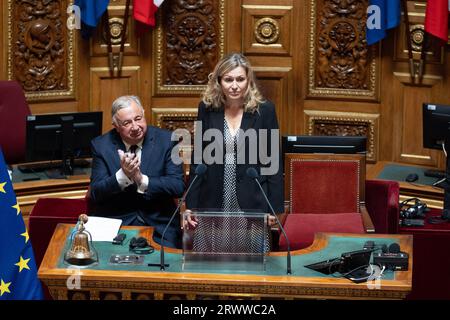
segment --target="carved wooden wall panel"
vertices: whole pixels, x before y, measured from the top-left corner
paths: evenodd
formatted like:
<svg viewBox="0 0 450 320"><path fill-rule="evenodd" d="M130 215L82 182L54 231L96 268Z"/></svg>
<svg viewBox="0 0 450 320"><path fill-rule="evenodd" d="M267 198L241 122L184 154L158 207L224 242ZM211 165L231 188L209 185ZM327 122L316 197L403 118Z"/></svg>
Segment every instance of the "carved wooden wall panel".
<svg viewBox="0 0 450 320"><path fill-rule="evenodd" d="M423 102L449 104L450 101L445 78L448 74L448 67L445 67L445 61L448 57L448 48L438 46L436 41L429 36L424 39L424 26L426 2L421 0L407 1L410 25L410 29L408 33L405 25L401 24L394 34L394 54L392 70L395 94L400 97L395 101L397 113L395 120L394 133L398 138L394 154L394 161L413 164L434 166L444 168L445 160L441 151L423 148L422 107ZM413 58L416 62L415 67L412 71L408 59L407 41L408 35L413 47ZM422 49L426 51L422 78L418 73L418 65Z"/></svg>
<svg viewBox="0 0 450 320"><path fill-rule="evenodd" d="M422 105L419 101L431 101L430 91L425 88L419 89L409 86L402 86L403 97L403 104L400 109L402 116L402 118L399 124L405 124L397 129L401 129L401 134L400 147L397 151L397 157L403 162L430 165L437 165L437 159L431 157L433 151L429 149L424 149L423 145L422 114Z"/></svg>
<svg viewBox="0 0 450 320"><path fill-rule="evenodd" d="M367 137L367 162L375 162L378 160L379 122L379 115L371 114L357 113L347 112L349 113L340 112L318 111L305 110L305 114L307 115L306 122L307 133L311 135L322 135L326 136L330 135L345 136L360 136L362 135Z"/></svg>
<svg viewBox="0 0 450 320"><path fill-rule="evenodd" d="M287 55L292 56L291 43L294 39L291 35L293 31L292 18L293 5L243 5L243 22L244 27L243 38L243 51L245 55L256 54Z"/></svg>
<svg viewBox="0 0 450 320"><path fill-rule="evenodd" d="M22 86L29 101L74 98L75 90L75 63L74 54L75 48L74 33L66 27L67 15L66 11L68 0L51 1L45 0L8 0L8 79L17 80Z"/></svg>
<svg viewBox="0 0 450 320"><path fill-rule="evenodd" d="M91 99L90 103L91 107L91 111L103 111L103 132L109 131L112 127L111 106L113 101L118 97L122 95L137 95L139 91L141 75L140 74L140 67L125 66L123 69L120 77L111 77L108 67L90 68L90 78L91 88L90 95ZM147 115L149 112L146 107Z"/></svg>
<svg viewBox="0 0 450 320"><path fill-rule="evenodd" d="M342 1L330 0L310 0L311 4L310 21L309 84L309 97L329 97L377 100L377 66L375 58L376 54L375 47L368 47L365 41L367 0Z"/></svg>
<svg viewBox="0 0 450 320"><path fill-rule="evenodd" d="M273 68L255 67L255 73L257 77L259 86L264 97L275 104L277 116L279 122L281 134L288 134L287 121L287 117L293 116L289 114L289 107L293 103L289 100L292 95L288 92L291 88L292 78L292 68Z"/></svg>
<svg viewBox="0 0 450 320"><path fill-rule="evenodd" d="M185 144L181 144L179 153L181 158L186 157L186 159L190 159L193 148L194 136L194 123L197 118L197 108L152 108L152 125L161 128L171 131L178 129L187 129L190 133L191 144L188 144L185 140ZM187 177L189 174L190 166L188 162L184 162L184 171Z"/></svg>
<svg viewBox="0 0 450 320"><path fill-rule="evenodd" d="M199 1L173 0L164 5L164 10L159 11L163 22L158 28L156 34L156 45L155 49L156 55L156 94L174 94L181 93L198 95L203 89L208 80L208 76L224 52L224 34L225 22L224 18L225 0L207 0Z"/></svg>
<svg viewBox="0 0 450 320"><path fill-rule="evenodd" d="M109 21L109 28L105 28L102 21L96 30L95 35L91 40L91 48L93 56L102 56L107 55L107 51L106 30L109 29L113 51L114 52L119 52L120 45L123 34L124 26L125 0L116 1L116 2L108 7ZM136 23L132 16L132 7L130 7L130 16L128 19L128 25L125 32L126 40L124 46L124 55L139 55L139 38L136 33Z"/></svg>
<svg viewBox="0 0 450 320"><path fill-rule="evenodd" d="M417 73L414 81L411 77L407 44L407 34L404 22L399 26L398 30L395 34L395 40L394 75L402 82L406 84L417 84L430 86L442 81L445 69L443 68L444 60L444 47L437 46L435 41L434 43L431 37L424 37L424 25L426 5L425 1L416 0L412 1L407 1L409 22L410 22L409 39L412 44L413 54L413 59L419 61L423 45L426 52L426 64L423 77L419 79ZM424 38L426 42L424 47Z"/></svg>
<svg viewBox="0 0 450 320"><path fill-rule="evenodd" d="M152 125L168 130L172 131L180 128L184 128L188 130L193 136L194 130L194 122L197 117L197 108L152 108Z"/></svg>

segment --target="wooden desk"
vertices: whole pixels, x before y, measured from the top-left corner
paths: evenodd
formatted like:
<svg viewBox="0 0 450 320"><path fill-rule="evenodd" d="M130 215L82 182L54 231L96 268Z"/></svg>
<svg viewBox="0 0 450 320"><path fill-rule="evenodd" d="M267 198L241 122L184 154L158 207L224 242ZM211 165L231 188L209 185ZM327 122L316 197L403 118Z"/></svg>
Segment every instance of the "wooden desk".
<svg viewBox="0 0 450 320"><path fill-rule="evenodd" d="M407 299L417 299L450 300L450 264L450 252L448 245L450 242L450 222L439 224L431 224L428 219L432 218L441 217L443 210L434 209L426 213L425 225L420 227L399 226L399 233L412 235L414 240L414 247L413 249L414 255L412 291Z"/></svg>
<svg viewBox="0 0 450 320"><path fill-rule="evenodd" d="M292 256L314 252L326 247L330 236L334 235L341 236L397 239L402 250L410 254L410 267L408 271L396 272L394 280L381 279L379 288L369 289L366 282L357 284L343 278L323 277L306 277L290 275L275 276L263 275L219 274L176 272L162 272L154 269L147 271L131 271L58 268L58 261L64 247L71 225L61 224L56 229L38 273L39 278L49 287L50 292L54 299L89 299L93 300L108 299L156 299L258 299L267 298L302 299L306 298L333 299L403 299L411 291L412 267L412 237L408 235L372 235L317 234L315 241L311 247L305 249L292 252ZM81 288L77 290L69 290L66 283L69 277L77 275L81 278ZM141 235L151 240L152 228L136 227L124 227L138 229ZM270 255L285 256L282 252L270 253ZM166 252L182 252L167 247ZM159 245L152 243L156 250L159 250Z"/></svg>
<svg viewBox="0 0 450 320"><path fill-rule="evenodd" d="M400 201L404 201L406 199L415 197L419 198L426 203L428 207L442 209L443 207L443 201L444 193L442 189L430 185L420 184L420 178L418 182L410 183L405 181L403 175L402 178L396 179L391 179L399 182L400 190ZM397 165L405 168L405 172L421 172L427 169L433 169L424 167L383 161L379 161L374 165L368 166L366 174L367 179L379 179L379 176L388 165Z"/></svg>

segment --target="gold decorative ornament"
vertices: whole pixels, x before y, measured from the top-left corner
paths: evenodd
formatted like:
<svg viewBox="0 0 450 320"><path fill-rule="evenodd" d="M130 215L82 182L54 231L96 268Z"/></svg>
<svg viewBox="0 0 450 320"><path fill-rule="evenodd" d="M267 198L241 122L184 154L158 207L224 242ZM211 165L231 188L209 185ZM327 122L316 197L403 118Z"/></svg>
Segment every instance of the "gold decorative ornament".
<svg viewBox="0 0 450 320"><path fill-rule="evenodd" d="M410 37L409 37L411 42L413 51L420 52L421 52L423 44L424 38L424 26L422 25L414 25L410 27Z"/></svg>
<svg viewBox="0 0 450 320"><path fill-rule="evenodd" d="M273 44L277 42L279 38L280 34L280 28L278 23L275 19L268 17L259 19L255 24L254 32L256 40L260 43L265 44Z"/></svg>
<svg viewBox="0 0 450 320"><path fill-rule="evenodd" d="M111 42L112 45L120 45L123 36L127 37L127 34L123 35L124 25L124 20L118 17L114 17L109 19L109 29L107 30L110 32ZM108 31L103 30L103 34L102 34L104 42L108 42L106 40L107 38L105 33Z"/></svg>

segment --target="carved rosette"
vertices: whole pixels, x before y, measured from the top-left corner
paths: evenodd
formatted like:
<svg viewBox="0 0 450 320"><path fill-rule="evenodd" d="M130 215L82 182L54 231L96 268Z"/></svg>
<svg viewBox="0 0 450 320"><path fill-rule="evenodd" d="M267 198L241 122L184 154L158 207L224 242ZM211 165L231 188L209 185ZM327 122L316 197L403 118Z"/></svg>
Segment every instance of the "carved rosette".
<svg viewBox="0 0 450 320"><path fill-rule="evenodd" d="M277 42L279 38L280 34L280 28L278 23L275 19L268 17L259 19L255 24L255 28L254 32L257 42L263 44L273 44Z"/></svg>
<svg viewBox="0 0 450 320"><path fill-rule="evenodd" d="M308 127L308 135L337 136L367 136L367 153L366 157L368 162L376 162L377 160L378 141L379 131L379 114L351 113L324 111L319 111L305 110L307 129Z"/></svg>
<svg viewBox="0 0 450 320"><path fill-rule="evenodd" d="M376 77L375 79L376 67L374 57L374 49L369 49L366 42L366 18L367 0L347 0L343 1L329 0L321 0L317 1L311 0L310 60L309 69L309 93L313 96L338 96L361 97L375 97Z"/></svg>
<svg viewBox="0 0 450 320"><path fill-rule="evenodd" d="M159 15L164 21L157 30L157 64L157 87L159 93L201 92L208 81L208 77L224 50L224 0L174 0L169 3L165 10L160 10Z"/></svg>
<svg viewBox="0 0 450 320"><path fill-rule="evenodd" d="M29 100L38 100L52 98L73 97L73 32L69 30L66 25L67 18L66 9L69 1L31 0L8 0L8 12L9 16L8 23L9 38L8 51L8 79L14 79L21 84Z"/></svg>

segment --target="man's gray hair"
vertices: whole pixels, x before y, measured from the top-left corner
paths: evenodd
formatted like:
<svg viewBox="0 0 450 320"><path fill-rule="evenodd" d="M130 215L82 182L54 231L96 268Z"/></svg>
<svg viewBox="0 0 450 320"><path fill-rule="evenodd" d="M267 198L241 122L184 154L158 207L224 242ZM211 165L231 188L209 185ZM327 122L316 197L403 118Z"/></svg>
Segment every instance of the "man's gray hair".
<svg viewBox="0 0 450 320"><path fill-rule="evenodd" d="M113 122L115 122L115 116L117 112L121 109L125 108L130 107L132 102L135 102L144 112L144 108L143 108L139 98L136 96L130 95L126 95L128 96L122 96L118 98L113 102L111 111L112 117Z"/></svg>

